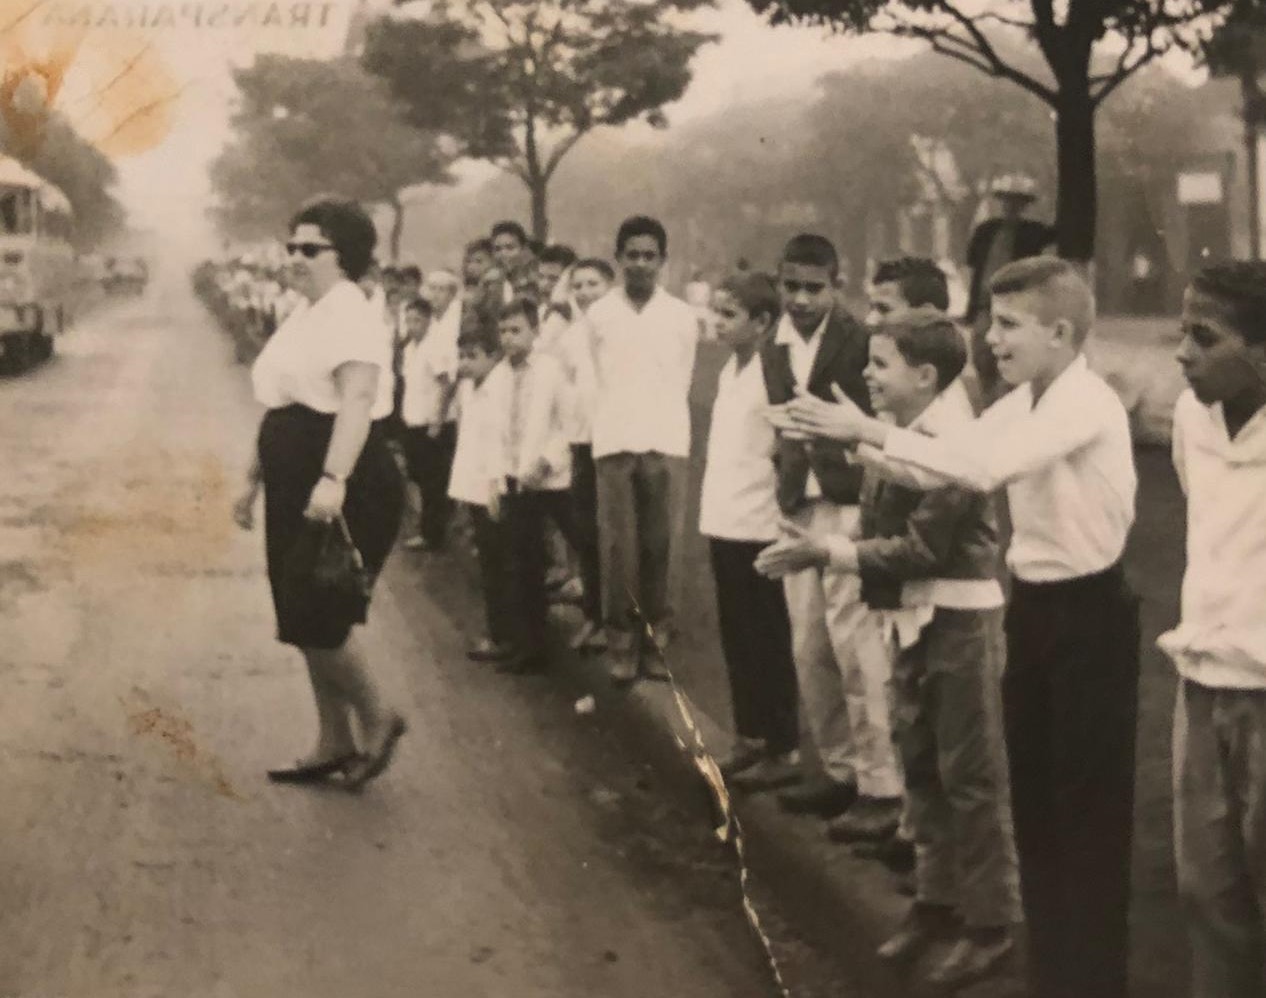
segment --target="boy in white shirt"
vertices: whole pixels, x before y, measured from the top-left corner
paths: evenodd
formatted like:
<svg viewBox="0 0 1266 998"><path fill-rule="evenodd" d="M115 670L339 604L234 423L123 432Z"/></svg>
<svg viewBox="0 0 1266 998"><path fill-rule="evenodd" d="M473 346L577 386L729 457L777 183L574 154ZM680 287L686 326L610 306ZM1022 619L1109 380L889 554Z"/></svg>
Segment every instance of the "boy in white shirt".
<svg viewBox="0 0 1266 998"><path fill-rule="evenodd" d="M698 335L696 315L690 306L658 286L668 247L667 233L659 220L637 215L622 222L616 237L616 255L623 282L588 310L596 383L592 415L593 447L597 476L605 619L610 649L612 681L623 686L635 682L642 670L652 679L670 678L663 658L672 625L669 574L672 538L680 521L680 492L690 448L689 396Z"/></svg>
<svg viewBox="0 0 1266 998"><path fill-rule="evenodd" d="M502 359L497 331L486 324L471 324L458 339L460 415L456 447L448 493L452 500L465 504L471 514L480 572L481 589L485 606L486 636L468 651L468 657L476 661L500 661L511 656L507 586L507 570L504 532L488 513L492 497L492 475L489 469L489 457L498 444L491 421L488 376Z"/></svg>
<svg viewBox="0 0 1266 998"><path fill-rule="evenodd" d="M1261 994L1266 980L1266 540L1266 263L1235 262L1212 266L1197 274L1185 294L1182 319L1183 338L1177 357L1190 387L1177 401L1173 427L1173 459L1188 505L1187 556L1179 625L1158 640L1173 659L1180 677L1174 729L1174 806L1177 873L1192 946L1193 997L1204 998Z"/></svg>
<svg viewBox="0 0 1266 998"><path fill-rule="evenodd" d="M712 299L713 325L719 339L734 351L719 376L711 420L700 504L699 530L709 541L716 593L721 645L728 673L736 739L728 755L718 762L723 775L745 789L774 789L797 782L799 774L798 696L787 605L781 583L762 577L754 568L758 553L778 536L777 479L773 460L778 448L775 433L765 416L768 396L758 348L772 336L781 310L776 285L765 275L742 275L724 281Z"/></svg>
<svg viewBox="0 0 1266 998"><path fill-rule="evenodd" d="M985 493L1006 486L1014 529L1006 560L1014 577L1007 617L1007 669L1003 681L1004 719L1024 908L1029 935L1028 966L1033 992L1042 998L1092 995L1113 998L1126 994L1139 630L1137 602L1120 564L1134 515L1136 480L1127 414L1115 392L1089 368L1082 351L1094 321L1094 296L1081 273L1067 261L1043 256L1010 263L992 277L993 324L986 337L1011 392L960 429L933 438L876 420L842 397L834 404L801 396L773 418L792 432L870 446L866 453L901 483L930 487L952 483Z"/></svg>
<svg viewBox="0 0 1266 998"><path fill-rule="evenodd" d="M405 548L436 552L444 546L452 506L447 494L456 440L456 424L450 412L457 370L456 332L441 337L435 334L447 331L434 326L432 304L425 298L418 298L406 307L406 332L408 339L402 351L401 374L404 385L401 408L412 478L417 484L422 498L418 534L405 542ZM408 331L416 328L423 323L420 333Z"/></svg>
<svg viewBox="0 0 1266 998"><path fill-rule="evenodd" d="M569 402L566 378L557 359L533 349L539 330L538 308L533 300L518 295L502 308L498 327L504 360L488 377L491 491L489 513L503 524L510 560L510 626L513 654L499 665L499 671L521 674L542 671L546 666L548 597L545 584L546 565L545 520L552 520L566 538L573 535L570 495L571 473L570 445L567 438Z"/></svg>
<svg viewBox="0 0 1266 998"><path fill-rule="evenodd" d="M571 394L571 428L572 480L571 493L575 517L575 549L583 591L581 606L585 618L580 629L571 640L572 649L596 653L606 649L607 641L603 625L603 602L596 473L592 444L592 414L596 389L590 327L587 318L588 309L609 292L615 281L614 269L604 259L588 258L575 263L570 276L571 294L579 314L559 339L556 352L564 367Z"/></svg>

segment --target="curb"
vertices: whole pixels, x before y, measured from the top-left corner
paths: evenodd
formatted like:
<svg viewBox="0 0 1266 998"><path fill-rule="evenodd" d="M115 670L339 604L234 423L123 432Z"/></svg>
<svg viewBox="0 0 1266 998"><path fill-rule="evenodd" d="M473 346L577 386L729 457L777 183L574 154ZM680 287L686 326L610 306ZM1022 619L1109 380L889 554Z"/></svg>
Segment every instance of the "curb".
<svg viewBox="0 0 1266 998"><path fill-rule="evenodd" d="M740 829L745 865L750 877L776 898L779 911L807 943L848 968L849 983L871 998L909 996L919 989L876 958L877 948L896 928L909 902L898 893L893 877L881 865L853 857L847 849L826 839L822 821L783 814L771 795L734 796L729 797ZM600 658L584 658L564 649L555 661L559 673L578 686L591 690L603 718L650 764L679 803L717 818L718 812L712 788L696 763L693 734L680 714L672 685L642 680L626 691L612 687ZM708 751L720 754L729 740L719 725L681 694Z"/></svg>

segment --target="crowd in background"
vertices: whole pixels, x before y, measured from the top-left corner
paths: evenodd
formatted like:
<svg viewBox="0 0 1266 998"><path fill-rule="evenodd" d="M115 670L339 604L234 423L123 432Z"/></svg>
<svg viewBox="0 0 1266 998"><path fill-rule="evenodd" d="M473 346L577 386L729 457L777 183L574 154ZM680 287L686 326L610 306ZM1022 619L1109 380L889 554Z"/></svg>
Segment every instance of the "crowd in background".
<svg viewBox="0 0 1266 998"><path fill-rule="evenodd" d="M1063 998L1125 994L1139 638L1137 603L1120 564L1134 514L1136 480L1127 415L1114 391L1088 368L1082 350L1094 324L1094 298L1081 272L1059 259L982 251L980 285L989 320L972 317L973 331L949 319L947 277L931 260L885 260L874 271L864 323L841 304L836 247L813 233L790 239L769 275L746 269L683 300L659 284L669 236L658 220L637 215L615 233L613 259L533 243L517 222L501 222L465 247L460 269L374 268L360 282L394 347L395 443L417 493L404 547L426 553L452 544L454 512L474 535L487 629L468 654L514 675L548 669L550 599L579 601L584 615L571 647L607 656L612 681L668 680L674 623L668 581L672 525L682 511L691 433L688 399L699 338L715 334L733 353L720 375L711 420L698 528L709 540L737 736L719 768L737 791L778 791L783 810L827 819L830 838L911 875L912 908L880 955L948 988L993 976L1011 962L1022 909L1032 993ZM1204 271L1189 290L1180 360L1193 390L1179 404L1174 457L1193 505L1182 623L1162 640L1182 674L1175 762L1179 883L1189 903L1197 995L1256 995L1262 983L1265 880L1256 843L1266 826L1256 734L1266 732L1266 658L1256 638L1266 576L1258 551L1266 505L1261 406L1266 400L1266 270L1234 263ZM285 263L237 262L204 267L197 284L223 322L263 338L302 303L286 286ZM1202 569L1215 549L1243 572ZM1229 577L1253 594L1222 592Z"/></svg>

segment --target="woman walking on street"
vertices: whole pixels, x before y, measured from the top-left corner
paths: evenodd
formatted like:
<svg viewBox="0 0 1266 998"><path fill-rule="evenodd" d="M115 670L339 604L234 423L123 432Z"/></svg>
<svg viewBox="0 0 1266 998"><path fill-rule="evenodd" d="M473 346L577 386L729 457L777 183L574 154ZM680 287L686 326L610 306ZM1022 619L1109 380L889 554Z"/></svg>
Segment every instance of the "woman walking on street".
<svg viewBox="0 0 1266 998"><path fill-rule="evenodd" d="M235 520L246 530L253 525L255 503L262 485L265 499L266 555L280 642L298 647L305 658L316 702L319 727L316 748L292 767L268 772L273 782L312 783L341 775L347 788L357 790L385 769L406 726L400 714L386 704L351 628L365 618L354 610L338 613L314 604L286 580L285 561L313 523L330 523L342 518L372 580L378 575L396 537L404 502L401 476L387 448L388 420L392 410L391 346L381 334L381 321L357 284L370 265L377 235L369 217L356 202L326 196L306 203L293 218L287 248L297 287L307 299L272 336L254 364L252 376L256 399L266 407L247 489L235 506ZM350 721L356 715L362 740L359 751Z"/></svg>

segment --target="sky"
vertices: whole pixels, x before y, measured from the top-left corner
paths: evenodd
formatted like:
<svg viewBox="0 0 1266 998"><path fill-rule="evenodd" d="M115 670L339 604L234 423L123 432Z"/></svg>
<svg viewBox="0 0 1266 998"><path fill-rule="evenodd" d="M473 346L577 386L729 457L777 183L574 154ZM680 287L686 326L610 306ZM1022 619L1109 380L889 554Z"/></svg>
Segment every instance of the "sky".
<svg viewBox="0 0 1266 998"><path fill-rule="evenodd" d="M119 194L136 224L182 238L192 251L211 245L211 230L202 213L210 197L206 168L226 140L233 89L228 73L233 62L248 59L253 51L277 50L276 38L286 37L286 51L298 55L330 54L339 44L349 12L343 5L328 20L327 31L308 30L246 36L206 30L151 32L157 54L166 67L180 77L180 96L171 116L171 128L162 142L144 153L126 152L113 155L120 174ZM695 16L700 28L721 36L719 43L706 47L696 58L694 80L685 98L669 110L670 120L681 123L731 105L811 91L820 74L867 56L891 54L900 44L885 38L847 39L819 29L770 28L741 0L721 0L717 8ZM477 169L470 171L470 183L481 174Z"/></svg>

